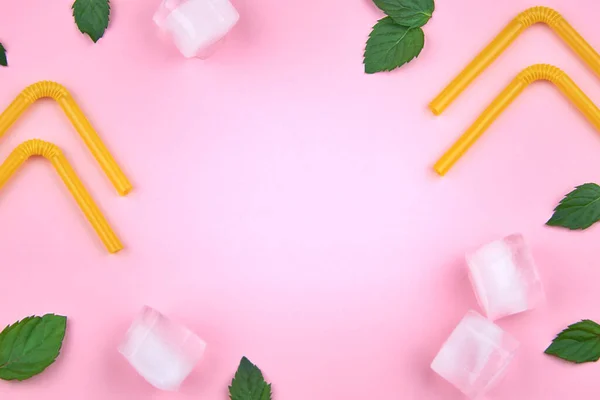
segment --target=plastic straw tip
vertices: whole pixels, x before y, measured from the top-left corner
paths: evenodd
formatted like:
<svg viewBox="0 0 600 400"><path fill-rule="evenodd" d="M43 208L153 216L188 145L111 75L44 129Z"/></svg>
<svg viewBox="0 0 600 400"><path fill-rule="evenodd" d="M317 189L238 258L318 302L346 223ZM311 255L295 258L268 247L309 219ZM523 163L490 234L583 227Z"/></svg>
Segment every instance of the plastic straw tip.
<svg viewBox="0 0 600 400"><path fill-rule="evenodd" d="M432 112L434 115L439 116L443 111L443 109L432 102L431 104L430 102L429 108Z"/></svg>
<svg viewBox="0 0 600 400"><path fill-rule="evenodd" d="M117 190L120 196L125 196L131 192L133 188L131 184L128 182L124 184L120 184L117 186Z"/></svg>
<svg viewBox="0 0 600 400"><path fill-rule="evenodd" d="M448 171L449 168L439 164L440 163L436 163L433 168L436 173L440 176L442 177L445 176Z"/></svg>
<svg viewBox="0 0 600 400"><path fill-rule="evenodd" d="M112 254L118 253L119 251L123 250L124 247L120 240L116 238L107 243L106 241L106 247L108 251Z"/></svg>
<svg viewBox="0 0 600 400"><path fill-rule="evenodd" d="M108 250L111 254L115 254L124 249L122 245L119 246L117 246L108 248Z"/></svg>

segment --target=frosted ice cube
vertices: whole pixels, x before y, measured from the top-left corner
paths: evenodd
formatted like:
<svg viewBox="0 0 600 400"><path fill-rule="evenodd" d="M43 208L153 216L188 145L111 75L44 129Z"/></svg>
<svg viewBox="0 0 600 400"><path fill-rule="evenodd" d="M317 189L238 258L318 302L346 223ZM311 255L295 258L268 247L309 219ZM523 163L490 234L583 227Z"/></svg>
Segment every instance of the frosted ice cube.
<svg viewBox="0 0 600 400"><path fill-rule="evenodd" d="M235 26L239 19L239 14L229 0L163 0L158 10L154 16L155 23L162 29L170 34L176 46L183 55L188 58L197 56L203 58L210 55L216 44Z"/></svg>
<svg viewBox="0 0 600 400"><path fill-rule="evenodd" d="M180 385L191 372L198 361L202 358L206 345L201 339L188 329L170 320L158 312L148 307L145 307L130 327L119 349L120 353L124 356L140 375L155 387L163 390L174 391L178 389Z"/></svg>
<svg viewBox="0 0 600 400"><path fill-rule="evenodd" d="M521 234L515 234L482 246L473 253L467 254L466 258L469 269L471 282L480 305L489 319L494 320L534 308L544 302L545 298L543 287L534 260Z"/></svg>
<svg viewBox="0 0 600 400"><path fill-rule="evenodd" d="M500 327L474 311L469 311L450 335L431 364L431 368L438 374L456 387L471 399L478 399L491 389L503 376L519 345L518 341L503 331Z"/></svg>

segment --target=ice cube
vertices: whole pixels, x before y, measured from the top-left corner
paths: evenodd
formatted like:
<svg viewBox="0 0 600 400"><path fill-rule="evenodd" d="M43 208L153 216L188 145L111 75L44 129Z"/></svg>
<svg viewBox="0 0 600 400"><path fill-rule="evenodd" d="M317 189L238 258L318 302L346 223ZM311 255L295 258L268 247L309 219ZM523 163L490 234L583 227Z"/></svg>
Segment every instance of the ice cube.
<svg viewBox="0 0 600 400"><path fill-rule="evenodd" d="M205 342L188 329L170 320L155 310L149 307L144 307L141 313L134 321L128 331L118 351L123 355L142 377L155 387L163 390L176 391L184 380L191 372L197 363L202 357L206 346Z"/></svg>
<svg viewBox="0 0 600 400"><path fill-rule="evenodd" d="M518 341L503 331L500 327L474 311L469 311L450 335L431 364L431 368L438 374L456 387L471 399L479 399L493 387L503 376L519 345Z"/></svg>
<svg viewBox="0 0 600 400"><path fill-rule="evenodd" d="M229 0L163 0L158 10L154 16L155 23L163 30L170 34L175 44L181 53L188 58L197 56L203 58L207 57L218 42L235 26L239 19L239 14Z"/></svg>
<svg viewBox="0 0 600 400"><path fill-rule="evenodd" d="M535 308L545 301L544 290L535 263L522 235L516 234L485 245L466 256L471 282L480 305L489 319L493 320Z"/></svg>

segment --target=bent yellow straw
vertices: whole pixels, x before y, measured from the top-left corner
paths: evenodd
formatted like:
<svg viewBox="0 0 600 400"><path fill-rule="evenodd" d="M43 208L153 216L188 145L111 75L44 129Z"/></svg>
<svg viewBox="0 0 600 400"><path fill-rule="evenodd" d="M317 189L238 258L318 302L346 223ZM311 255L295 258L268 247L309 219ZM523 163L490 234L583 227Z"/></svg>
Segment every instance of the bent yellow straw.
<svg viewBox="0 0 600 400"><path fill-rule="evenodd" d="M600 56L593 48L557 11L546 7L534 7L523 12L507 25L501 33L480 53L474 59L430 104L430 108L434 114L439 115L457 98L464 89L496 59L526 28L537 23L544 23L554 30L572 49L575 53L581 57L596 74L600 76Z"/></svg>
<svg viewBox="0 0 600 400"><path fill-rule="evenodd" d="M493 122L518 96L528 85L535 81L544 80L552 82L587 118L600 132L600 110L575 83L568 75L561 70L553 66L540 64L531 66L522 71L501 93L487 108L472 125L437 162L433 168L438 174L443 176L474 143Z"/></svg>
<svg viewBox="0 0 600 400"><path fill-rule="evenodd" d="M0 116L0 137L4 134L28 107L40 98L52 98L59 104L84 141L87 146L119 193L122 197L132 190L132 186L90 123L65 87L57 83L48 81L42 81L31 85L24 89Z"/></svg>
<svg viewBox="0 0 600 400"><path fill-rule="evenodd" d="M59 148L53 144L37 139L33 139L25 142L16 147L4 162L0 166L0 188L2 188L24 162L32 156L42 156L50 161L77 202L87 218L110 253L115 253L124 248L119 239L113 231L99 209L66 159Z"/></svg>

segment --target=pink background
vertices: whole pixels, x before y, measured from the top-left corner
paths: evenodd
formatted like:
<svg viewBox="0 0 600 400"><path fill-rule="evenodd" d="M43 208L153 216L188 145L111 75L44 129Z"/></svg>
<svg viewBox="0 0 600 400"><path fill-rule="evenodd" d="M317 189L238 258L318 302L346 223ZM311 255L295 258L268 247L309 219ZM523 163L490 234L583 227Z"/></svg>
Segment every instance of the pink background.
<svg viewBox="0 0 600 400"><path fill-rule="evenodd" d="M512 232L522 232L531 244L548 293L547 307L500 321L500 325L521 341L523 346L507 376L489 399L560 399L598 392L600 365L571 366L544 355L543 350L563 327L582 318L600 319L598 247L600 226L578 233L543 226L555 205L574 185L599 180L600 141L592 126L549 84L539 83L528 89L445 179L432 173L433 162L516 73L532 63L547 62L563 68L594 99L600 102L600 83L552 32L541 25L528 30L443 116L435 118L425 107L441 88L518 12L537 3L532 0L438 0L435 16L426 27L426 47L419 59L392 74L364 75L361 55L370 28L382 14L367 0L237 0L242 19L224 47L207 62L182 59L174 49L158 40L151 18L159 0L113 0L113 23L96 46L77 31L70 13L71 0L4 1L0 9L0 37L8 49L10 68L0 69L0 104L7 105L24 86L42 79L56 80L68 86L134 184L134 190L128 197L119 197L57 106L48 101L38 102L0 142L0 160L21 141L38 136L61 146L127 247L120 255L108 255L51 167L44 160L32 160L0 194L0 268L2 273L0 326L29 315L53 312L69 316L68 336L60 360L42 375L23 383L0 382L2 399L83 399L90 400L187 399L226 400L228 384L243 354L258 364L274 386L274 400L461 399L459 392L431 372L428 366L445 338L469 308L478 308L462 262L465 250ZM210 344L205 361L177 393L159 393L136 374L115 350L130 321L145 303L188 325ZM600 48L597 0L549 0L596 48Z"/></svg>

